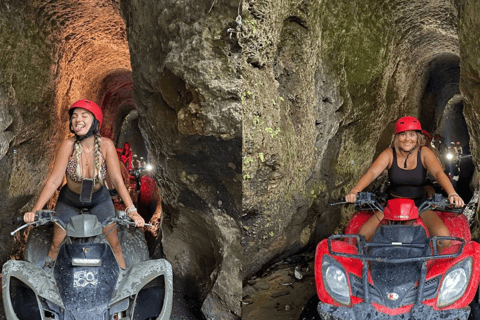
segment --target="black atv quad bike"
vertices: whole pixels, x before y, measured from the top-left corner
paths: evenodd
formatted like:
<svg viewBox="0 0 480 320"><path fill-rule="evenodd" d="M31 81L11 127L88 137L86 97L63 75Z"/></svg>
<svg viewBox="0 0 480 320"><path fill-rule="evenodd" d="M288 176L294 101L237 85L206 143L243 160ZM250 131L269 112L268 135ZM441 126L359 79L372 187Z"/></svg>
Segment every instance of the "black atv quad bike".
<svg viewBox="0 0 480 320"><path fill-rule="evenodd" d="M119 319L130 320L166 320L170 318L173 294L173 277L170 263L163 259L149 260L148 251L143 233L135 227L133 222L121 210L109 222L117 222L119 239L127 268L124 272L119 267L113 252L102 231L103 229L96 216L85 213L72 218L66 229L67 236L62 244L56 261L53 268L44 268L45 260L50 246L52 233L52 223L56 221L53 211L38 211L34 223L25 225L15 230L11 235L29 225L37 226L30 231L24 254L24 260L10 260L3 265L2 295L7 320L115 320Z"/></svg>

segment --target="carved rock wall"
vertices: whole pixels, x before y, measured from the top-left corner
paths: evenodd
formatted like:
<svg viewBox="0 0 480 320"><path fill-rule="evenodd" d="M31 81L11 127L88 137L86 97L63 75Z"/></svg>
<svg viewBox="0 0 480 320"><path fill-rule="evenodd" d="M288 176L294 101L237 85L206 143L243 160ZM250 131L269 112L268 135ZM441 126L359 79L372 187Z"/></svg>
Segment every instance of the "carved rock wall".
<svg viewBox="0 0 480 320"><path fill-rule="evenodd" d="M474 181L471 182L477 189L480 185L478 170L478 164L480 161L480 124L480 50L478 46L478 39L480 39L480 3L472 1L456 1L459 11L459 34L461 66L461 75L460 88L463 100L464 114L470 137L470 149L475 166L477 170ZM474 226L472 232L472 238L477 240L480 235L480 207L478 207Z"/></svg>
<svg viewBox="0 0 480 320"><path fill-rule="evenodd" d="M243 109L244 113L243 168L243 213L244 276L250 275L266 264L297 251L318 239L327 236L346 222L351 210L329 209L327 203L344 196L369 166L374 156L389 145L395 120L400 116L410 114L427 123L430 119L421 117L422 98L430 70L428 65L436 59L447 56L458 56L457 10L451 1L289 1L252 1L245 1L242 40Z"/></svg>
<svg viewBox="0 0 480 320"><path fill-rule="evenodd" d="M52 141L59 139L59 135L63 128L62 125L57 125L58 119L53 102L54 90L52 68L54 61L54 44L50 38L51 26L37 20L37 14L29 2L3 1L0 5L0 27L2 31L0 37L0 206L2 210L0 222L3 226L0 231L0 262L5 262L13 252L13 238L9 233L19 226L15 219L26 204L34 197L46 176L50 162L53 158L56 146Z"/></svg>
<svg viewBox="0 0 480 320"><path fill-rule="evenodd" d="M122 10L126 23L133 71L134 99L140 116L139 124L142 134L148 142L150 155L157 169L156 178L163 192L165 218L163 224L163 245L166 258L171 262L175 272L175 282L183 287L188 295L202 302L201 310L207 319L234 319L240 317L242 251L240 242L241 172L242 109L241 100L242 81L240 75L241 51L234 33L231 37L227 29L235 29L239 6L236 1L204 1L192 0L151 2L139 0L122 1Z"/></svg>

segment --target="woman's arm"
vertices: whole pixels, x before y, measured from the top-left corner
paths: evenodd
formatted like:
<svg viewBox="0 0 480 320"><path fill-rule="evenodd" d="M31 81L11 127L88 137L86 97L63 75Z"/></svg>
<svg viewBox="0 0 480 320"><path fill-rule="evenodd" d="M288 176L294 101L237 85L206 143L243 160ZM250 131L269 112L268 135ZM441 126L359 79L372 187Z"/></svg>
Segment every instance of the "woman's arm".
<svg viewBox="0 0 480 320"><path fill-rule="evenodd" d="M422 148L421 150L422 160L423 164L428 171L432 174L448 195L448 198L451 204L455 204L456 207L463 207L464 203L463 199L456 193L454 188L448 177L444 172L442 167L440 163L437 159L434 153L428 148Z"/></svg>
<svg viewBox="0 0 480 320"><path fill-rule="evenodd" d="M133 202L126 187L121 173L120 166L118 158L115 147L113 143L110 139L106 138L102 138L102 144L104 147L105 153L105 160L107 164L107 175L109 179L119 194L123 202L127 208L128 215L135 223L136 227L143 227L145 222L143 218L139 215L136 209L128 210L130 208L134 208Z"/></svg>
<svg viewBox="0 0 480 320"><path fill-rule="evenodd" d="M373 163L366 173L364 174L355 186L349 193L345 198L347 202L355 202L356 200L357 193L362 191L365 188L379 176L384 170L388 168L390 164L393 159L393 153L391 148L388 148L381 153Z"/></svg>
<svg viewBox="0 0 480 320"><path fill-rule="evenodd" d="M74 140L70 139L65 139L62 143L56 155L54 164L52 172L49 175L36 203L31 211L24 213L24 221L29 223L34 222L35 212L42 209L50 198L51 198L63 181L66 169L70 154L72 153Z"/></svg>

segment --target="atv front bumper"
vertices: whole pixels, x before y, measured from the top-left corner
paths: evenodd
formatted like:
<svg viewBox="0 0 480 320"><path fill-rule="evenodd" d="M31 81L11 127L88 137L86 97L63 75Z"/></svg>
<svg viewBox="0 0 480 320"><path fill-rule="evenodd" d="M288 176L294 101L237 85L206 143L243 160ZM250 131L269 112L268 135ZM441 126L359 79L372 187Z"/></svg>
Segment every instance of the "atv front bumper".
<svg viewBox="0 0 480 320"><path fill-rule="evenodd" d="M407 313L396 315L390 315L379 312L370 304L361 303L355 305L351 308L334 306L320 302L316 308L322 320L362 320L366 319L379 320L423 320L427 319L432 320L467 320L470 313L470 307L448 310L434 310L432 307L424 305L418 306L414 306L409 313Z"/></svg>

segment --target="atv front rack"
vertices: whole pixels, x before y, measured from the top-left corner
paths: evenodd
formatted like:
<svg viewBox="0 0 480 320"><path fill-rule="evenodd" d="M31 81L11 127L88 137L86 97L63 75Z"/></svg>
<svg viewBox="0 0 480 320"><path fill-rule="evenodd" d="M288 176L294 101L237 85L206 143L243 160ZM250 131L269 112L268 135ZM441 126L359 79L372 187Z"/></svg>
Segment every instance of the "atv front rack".
<svg viewBox="0 0 480 320"><path fill-rule="evenodd" d="M437 259L441 259L456 258L462 254L465 244L465 240L460 238L454 237L434 236L428 238L428 242L422 243L411 243L393 242L389 243L373 242L367 242L363 235L356 234L352 235L344 234L342 235L333 235L328 238L328 248L331 255L350 258L359 259L363 261L372 261L388 263L403 263L417 261L425 261ZM398 246L414 248L422 248L426 250L429 247L433 248L433 254L414 257L402 258L381 257L375 256L369 256L367 250L368 247L400 247ZM355 238L357 241L358 254L350 254L333 251L331 245L331 240L341 239L345 239L347 238ZM437 240L449 240L461 242L461 246L457 252L452 254L444 254L442 255L438 253L437 244Z"/></svg>
<svg viewBox="0 0 480 320"><path fill-rule="evenodd" d="M431 260L440 259L456 258L462 254L465 244L464 239L453 237L436 237L438 236L429 237L427 242L421 243L409 243L393 242L389 243L367 242L363 235L347 235L332 235L327 239L329 254L336 256L362 260L363 265L362 272L362 281L365 303L370 303L368 276L369 262L372 261L393 264L412 262L422 262L418 290L415 305L421 305L423 298L423 294L427 271L427 262ZM430 244L433 249L433 254L427 254L419 256L404 258L394 258L388 257L370 256L367 250L368 247L390 247L394 248L400 246L404 247L424 249L424 252L430 251ZM331 241L337 239L345 239L348 238L355 238L357 241L358 254L350 254L333 251ZM440 255L437 249L437 240L452 240L461 242L461 245L457 253Z"/></svg>

